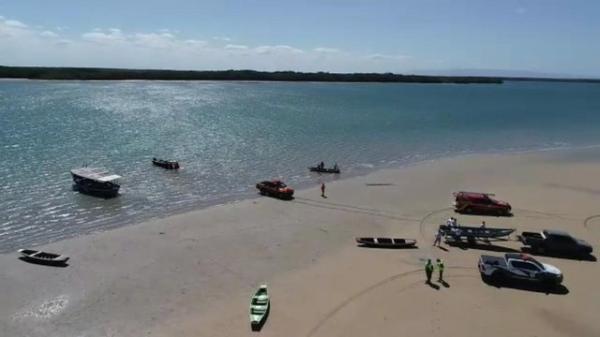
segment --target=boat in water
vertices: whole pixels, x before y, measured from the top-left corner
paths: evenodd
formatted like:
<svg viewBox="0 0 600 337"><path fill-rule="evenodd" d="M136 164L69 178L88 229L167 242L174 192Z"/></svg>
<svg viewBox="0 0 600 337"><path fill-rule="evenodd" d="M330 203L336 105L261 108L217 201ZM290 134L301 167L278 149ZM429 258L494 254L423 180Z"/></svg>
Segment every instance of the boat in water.
<svg viewBox="0 0 600 337"><path fill-rule="evenodd" d="M120 186L117 181L121 176L115 174L111 174L105 169L84 167L85 168L80 168L71 170L71 174L74 182L73 188L82 193L105 198L117 197Z"/></svg>
<svg viewBox="0 0 600 337"><path fill-rule="evenodd" d="M340 174L340 169L336 167L331 168L327 168L316 166L312 167L308 167L311 172L326 173L336 174Z"/></svg>
<svg viewBox="0 0 600 337"><path fill-rule="evenodd" d="M154 158L152 160L153 165L161 167L167 169L179 169L180 167L178 162L176 161L165 160Z"/></svg>
<svg viewBox="0 0 600 337"><path fill-rule="evenodd" d="M336 162L333 167L329 168L325 167L325 166L324 162L321 162L315 166L313 166L309 167L309 171L314 172L321 173L340 174L340 170Z"/></svg>

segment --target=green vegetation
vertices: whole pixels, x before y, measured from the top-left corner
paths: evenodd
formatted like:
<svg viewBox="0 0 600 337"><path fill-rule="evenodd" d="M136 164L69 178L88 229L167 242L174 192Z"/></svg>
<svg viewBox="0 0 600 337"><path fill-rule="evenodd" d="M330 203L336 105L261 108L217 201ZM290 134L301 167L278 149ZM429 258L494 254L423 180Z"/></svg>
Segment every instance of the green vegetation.
<svg viewBox="0 0 600 337"><path fill-rule="evenodd" d="M470 77L404 75L389 73L335 73L319 72L311 73L288 71L267 72L248 70L200 71L154 70L138 69L83 68L35 67L16 67L0 66L0 78L18 78L48 80L221 80L256 81L304 81L327 82L397 82L420 83L482 83L497 84L502 83L502 79L490 77Z"/></svg>

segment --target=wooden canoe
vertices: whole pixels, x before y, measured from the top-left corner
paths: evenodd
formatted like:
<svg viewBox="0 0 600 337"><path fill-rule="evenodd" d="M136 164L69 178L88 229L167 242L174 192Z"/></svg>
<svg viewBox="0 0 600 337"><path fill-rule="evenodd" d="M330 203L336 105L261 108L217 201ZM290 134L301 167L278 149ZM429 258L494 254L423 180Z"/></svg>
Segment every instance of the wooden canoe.
<svg viewBox="0 0 600 337"><path fill-rule="evenodd" d="M267 288L267 284L262 284L258 289L251 299L249 314L252 329L260 329L264 323L268 314L270 306L270 299Z"/></svg>
<svg viewBox="0 0 600 337"><path fill-rule="evenodd" d="M69 257L63 255L34 250L24 249L19 249L18 252L21 253L23 259L33 262L41 264L58 265L62 265L66 263L69 259Z"/></svg>
<svg viewBox="0 0 600 337"><path fill-rule="evenodd" d="M380 237L359 237L355 239L357 243L363 246L371 247L392 248L411 248L415 246L417 241L413 239L396 238Z"/></svg>

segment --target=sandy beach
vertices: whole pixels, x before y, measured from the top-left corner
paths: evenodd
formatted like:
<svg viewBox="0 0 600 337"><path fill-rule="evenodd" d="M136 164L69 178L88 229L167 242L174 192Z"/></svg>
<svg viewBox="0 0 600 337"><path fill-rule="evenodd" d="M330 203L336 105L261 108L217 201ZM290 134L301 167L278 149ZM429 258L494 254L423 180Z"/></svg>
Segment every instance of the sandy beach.
<svg viewBox="0 0 600 337"><path fill-rule="evenodd" d="M307 337L330 336L520 336L600 336L600 295L595 284L600 276L599 262L539 256L539 260L560 267L565 277L563 290L549 293L528 287L495 287L482 282L476 266L480 254L498 255L521 249L517 238L469 248L431 246L437 226L453 214L463 224L478 224L484 219L490 227L510 227L522 230L562 229L593 244L597 256L600 227L600 148L499 155L475 155L424 162L409 167L379 171L365 176L337 181L327 184L327 198L321 198L318 186L297 192L294 201L282 201L263 197L196 211L58 242L40 248L72 256L66 268L40 266L19 261L16 253L0 255L0 336L133 336L292 336ZM512 204L514 217L462 216L451 211L452 191L471 190L493 193ZM260 332L251 332L248 320L248 305L251 294L262 281L269 284L273 304L268 320ZM386 236L417 238L419 249L399 250L362 248L355 245L355 236ZM438 257L445 260L447 286L437 283L435 288L424 284L424 260Z"/></svg>

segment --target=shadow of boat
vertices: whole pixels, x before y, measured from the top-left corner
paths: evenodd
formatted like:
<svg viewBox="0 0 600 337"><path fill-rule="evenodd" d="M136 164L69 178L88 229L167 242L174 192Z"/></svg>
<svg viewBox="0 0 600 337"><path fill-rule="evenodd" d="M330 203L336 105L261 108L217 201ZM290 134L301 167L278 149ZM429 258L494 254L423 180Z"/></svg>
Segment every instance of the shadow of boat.
<svg viewBox="0 0 600 337"><path fill-rule="evenodd" d="M451 247L456 247L465 250L471 249L487 251L507 253L513 253L520 252L519 250L507 247L495 245L490 243L485 243L477 242L471 243L464 241L446 241L446 244Z"/></svg>
<svg viewBox="0 0 600 337"><path fill-rule="evenodd" d="M416 245L408 246L380 246L364 244L358 244L358 247L364 248L377 249L383 249L402 250L416 249L420 248Z"/></svg>
<svg viewBox="0 0 600 337"><path fill-rule="evenodd" d="M54 267L64 268L69 266L68 262L45 261L41 260L28 258L23 256L17 258L20 260L31 264L33 264Z"/></svg>

